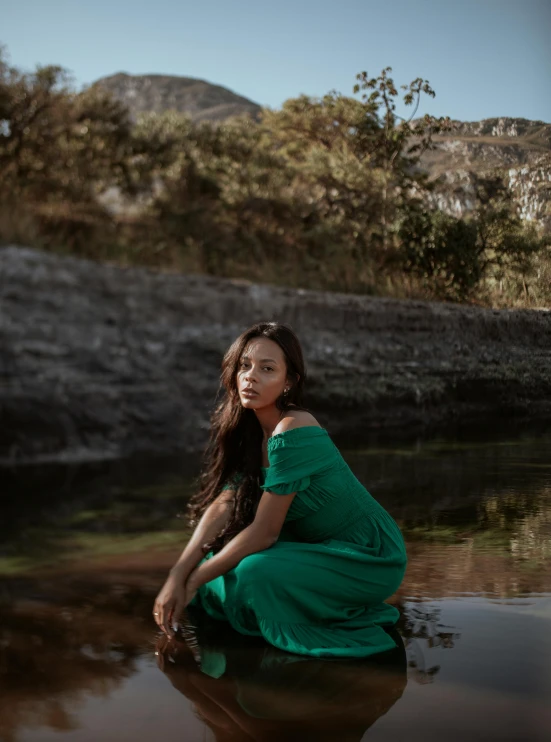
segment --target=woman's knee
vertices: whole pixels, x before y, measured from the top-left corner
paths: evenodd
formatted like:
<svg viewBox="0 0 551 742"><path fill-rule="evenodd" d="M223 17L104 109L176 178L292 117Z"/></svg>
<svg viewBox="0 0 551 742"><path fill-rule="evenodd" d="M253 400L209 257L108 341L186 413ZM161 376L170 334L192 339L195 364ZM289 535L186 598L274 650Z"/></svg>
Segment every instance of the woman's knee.
<svg viewBox="0 0 551 742"><path fill-rule="evenodd" d="M271 562L266 556L261 553L253 553L243 558L235 568L235 572L238 579L248 582L259 581L266 581L270 579L270 576L273 572Z"/></svg>

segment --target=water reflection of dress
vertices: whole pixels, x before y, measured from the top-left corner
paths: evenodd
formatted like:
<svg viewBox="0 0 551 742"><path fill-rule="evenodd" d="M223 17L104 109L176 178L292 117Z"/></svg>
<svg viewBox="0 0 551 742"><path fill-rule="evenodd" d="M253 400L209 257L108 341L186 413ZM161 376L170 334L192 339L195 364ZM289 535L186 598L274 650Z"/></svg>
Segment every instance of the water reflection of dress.
<svg viewBox="0 0 551 742"><path fill-rule="evenodd" d="M397 644L382 627L394 625L399 615L398 610L384 601L396 591L403 578L407 562L404 540L396 522L357 479L324 428L305 426L274 435L267 441L269 466L263 469L262 489L278 494L296 492L277 543L268 549L245 557L236 567L202 586L194 598L193 604L202 606L212 617L228 621L239 633L260 636L273 645L289 652L316 657L363 657L394 648Z"/></svg>
<svg viewBox="0 0 551 742"><path fill-rule="evenodd" d="M403 694L407 681L405 649L396 630L389 629L399 646L394 650L363 660L338 659L330 662L280 651L255 638L228 634L220 624L206 628L210 636L204 637L205 626L194 612L192 617L197 629L198 646L202 659L199 667L183 643L168 642L168 651L158 653L163 656L161 666L175 687L192 701L199 716L213 732L217 742L226 742L240 740L287 741L314 742L359 742L366 730L391 709Z"/></svg>

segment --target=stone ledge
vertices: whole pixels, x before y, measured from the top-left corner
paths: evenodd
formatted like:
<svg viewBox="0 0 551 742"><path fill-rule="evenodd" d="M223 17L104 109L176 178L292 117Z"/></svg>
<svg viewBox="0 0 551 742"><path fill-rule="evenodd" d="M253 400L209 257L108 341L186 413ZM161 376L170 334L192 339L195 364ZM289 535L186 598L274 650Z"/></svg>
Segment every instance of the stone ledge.
<svg viewBox="0 0 551 742"><path fill-rule="evenodd" d="M125 456L138 452L199 451L207 441L209 415L216 397L221 356L234 338L250 324L262 320L288 321L300 337L307 361L308 378L306 404L334 436L395 427L417 429L492 418L551 419L551 313L546 310L491 310L446 303L399 300L284 288L200 275L180 275L106 265L15 246L0 248L0 464Z"/></svg>

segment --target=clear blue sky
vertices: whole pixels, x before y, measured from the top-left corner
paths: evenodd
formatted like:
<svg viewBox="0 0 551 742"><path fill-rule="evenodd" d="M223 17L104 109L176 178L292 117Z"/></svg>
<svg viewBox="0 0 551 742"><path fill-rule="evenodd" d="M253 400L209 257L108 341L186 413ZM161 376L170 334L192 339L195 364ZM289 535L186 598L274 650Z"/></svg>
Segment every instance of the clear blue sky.
<svg viewBox="0 0 551 742"><path fill-rule="evenodd" d="M6 44L11 64L28 71L40 64L60 64L74 75L76 88L114 72L175 74L200 78L224 86L263 105L278 109L285 99L304 93L318 97L333 89L351 96L356 74L365 69L371 77L390 65L397 86L419 77L427 79L437 94L434 99L426 97L417 115L427 112L467 121L500 116L523 117L551 122L551 0L318 0L280 0L268 3L257 0L87 0L1 0L0 42Z"/></svg>

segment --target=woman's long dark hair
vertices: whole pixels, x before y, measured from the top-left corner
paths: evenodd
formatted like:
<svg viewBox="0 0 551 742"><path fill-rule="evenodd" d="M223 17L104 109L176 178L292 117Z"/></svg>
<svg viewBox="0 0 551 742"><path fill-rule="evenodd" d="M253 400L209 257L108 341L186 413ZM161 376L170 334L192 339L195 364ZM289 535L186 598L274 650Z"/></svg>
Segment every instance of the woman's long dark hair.
<svg viewBox="0 0 551 742"><path fill-rule="evenodd" d="M306 372L302 350L298 338L289 325L277 322L261 322L255 324L241 334L227 350L222 360L220 382L217 397L222 391L223 397L212 412L209 442L203 456L198 491L190 500L188 506L189 524L194 528L209 505L220 495L222 487L233 480L234 475L242 477L236 487L232 514L225 528L208 544L203 547L205 552L211 550L216 553L232 538L253 521L256 509L261 496L260 481L262 454L263 431L254 411L243 407L239 394L236 377L240 359L249 342L257 337L265 337L277 343L282 349L291 386L287 394L277 398L275 404L282 412L290 408L307 410L302 403Z"/></svg>

